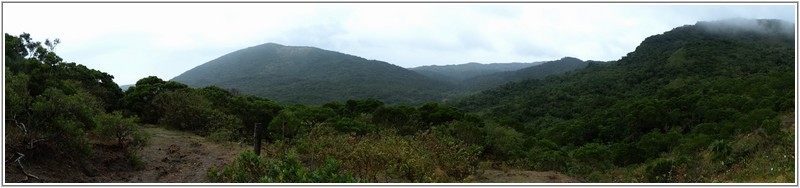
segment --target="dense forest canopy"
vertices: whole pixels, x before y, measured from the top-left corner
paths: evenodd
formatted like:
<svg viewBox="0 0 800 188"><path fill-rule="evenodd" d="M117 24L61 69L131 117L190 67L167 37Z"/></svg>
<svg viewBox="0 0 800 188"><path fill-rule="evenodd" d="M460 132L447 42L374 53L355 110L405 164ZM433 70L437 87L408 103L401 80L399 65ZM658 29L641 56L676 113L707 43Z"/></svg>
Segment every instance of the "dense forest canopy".
<svg viewBox="0 0 800 188"><path fill-rule="evenodd" d="M785 35L791 24L776 20L725 20L684 26L645 39L637 49L614 63L590 65L586 68L560 76L509 84L461 99L453 104L469 112L477 112L487 118L498 118L514 133L520 133L528 139L520 148L527 148L534 168L550 163L536 154L549 151L564 155L551 158L563 158L568 153L577 163L606 165L572 166L564 165L554 169L573 170L580 174L588 175L596 181L627 181L615 179L614 175L627 174L614 168L636 169L641 165L649 179L637 181L680 182L707 181L708 176L738 163L747 163L757 152L753 145L773 147L782 152L792 151L791 137L780 131L778 115L794 111L794 35ZM707 160L718 162L723 159L724 167L714 166L701 170L689 170L696 166L709 166ZM759 134L757 141L749 140L745 143L741 135ZM704 157L708 151L717 157L711 160ZM675 170L684 170L686 174L675 174ZM552 145L543 148L542 142ZM740 28L741 22L749 22ZM740 149L741 144L750 144Z"/></svg>
<svg viewBox="0 0 800 188"><path fill-rule="evenodd" d="M6 157L22 170L12 171L43 182L58 181L26 171L25 164L54 160L82 168L75 176L86 176L97 161L87 160L110 147L126 153L130 163L121 165L127 169L142 169L140 148L147 143L149 136L142 126L159 127L197 134L215 142L253 143L255 134L265 135L264 153L244 152L225 166L206 167L209 182L479 182L482 172L494 169L513 169L562 172L585 182L794 182L794 127L786 121L794 112L795 53L793 24L775 20L744 20L734 19L686 25L645 39L634 51L616 61L600 62L566 58L512 71L494 73L500 85L463 97L456 97L460 86L431 78L387 63L314 48L266 44L234 52L197 67L171 80L150 76L141 79L124 91L113 81L113 76L78 64L65 62L53 52L60 40L37 42L26 32L18 36L5 34L5 69ZM113 146L98 144L97 140L108 140ZM258 133L254 127L258 124L265 126Z"/></svg>

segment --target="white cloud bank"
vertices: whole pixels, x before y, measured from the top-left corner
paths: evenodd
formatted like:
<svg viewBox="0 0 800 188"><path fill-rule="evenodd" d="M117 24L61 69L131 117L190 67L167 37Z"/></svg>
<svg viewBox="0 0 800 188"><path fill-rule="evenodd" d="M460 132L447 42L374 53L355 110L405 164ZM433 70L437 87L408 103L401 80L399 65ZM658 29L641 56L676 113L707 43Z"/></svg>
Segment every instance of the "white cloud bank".
<svg viewBox="0 0 800 188"><path fill-rule="evenodd" d="M131 84L141 78L152 75L170 79L189 69L235 50L270 42L296 46L311 46L384 61L404 67L412 67L434 64L459 64L469 62L527 62L549 60L570 56L586 60L615 60L632 51L645 37L664 32L675 27L697 22L733 18L758 18L781 19L794 23L796 7L792 4L631 4L523 3L507 4L469 3L403 3L399 4L385 3L360 4L352 3L295 4L283 3L174 3L3 3L3 31L16 36L27 31L35 39L62 38L56 52L67 61L76 62L114 75L117 84Z"/></svg>

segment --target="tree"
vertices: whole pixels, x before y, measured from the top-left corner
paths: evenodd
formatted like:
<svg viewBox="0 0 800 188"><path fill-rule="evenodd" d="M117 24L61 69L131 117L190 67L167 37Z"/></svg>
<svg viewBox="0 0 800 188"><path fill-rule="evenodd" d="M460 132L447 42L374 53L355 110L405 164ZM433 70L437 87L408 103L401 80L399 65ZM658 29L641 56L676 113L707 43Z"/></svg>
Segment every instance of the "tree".
<svg viewBox="0 0 800 188"><path fill-rule="evenodd" d="M236 131L241 124L241 120L234 116L226 114L212 107L212 103L192 89L187 88L173 91L168 91L158 94L152 102L160 111L164 112L159 121L161 124L170 126L182 130L192 131L205 136L218 131ZM224 137L231 137L229 135Z"/></svg>
<svg viewBox="0 0 800 188"><path fill-rule="evenodd" d="M461 120L464 116L464 112L459 109L449 106L440 106L436 103L427 103L418 108L422 122L423 122L430 126L435 125L440 125L447 122L455 120Z"/></svg>
<svg viewBox="0 0 800 188"><path fill-rule="evenodd" d="M95 116L95 121L99 127L96 130L99 134L110 137L115 138L118 146L123 147L127 145L129 141L131 141L133 135L140 129L136 123L136 117L123 117L122 113L118 111L115 111L111 113L100 113Z"/></svg>
<svg viewBox="0 0 800 188"><path fill-rule="evenodd" d="M300 119L297 118L292 110L284 109L279 112L279 113L276 117L272 119L267 129L270 134L271 138L276 139L281 139L292 138L298 133L301 128L301 124Z"/></svg>
<svg viewBox="0 0 800 188"><path fill-rule="evenodd" d="M507 159L515 159L521 157L524 153L522 145L524 141L523 135L511 128L503 126L490 124L485 127L486 131L486 139L487 150L488 150L498 155L502 158Z"/></svg>
<svg viewBox="0 0 800 188"><path fill-rule="evenodd" d="M229 106L231 113L239 117L244 125L242 130L239 131L240 135L253 135L253 126L257 123L261 123L265 125L268 125L278 113L281 109L281 107L273 101L253 96L232 96ZM267 129L261 129L265 132L261 132L265 133Z"/></svg>
<svg viewBox="0 0 800 188"><path fill-rule="evenodd" d="M151 76L138 80L135 86L131 86L125 93L120 102L122 107L129 110L138 115L143 123L157 124L163 112L158 109L152 102L159 93L178 90L188 88L186 85L176 82L170 81L166 82L155 76Z"/></svg>

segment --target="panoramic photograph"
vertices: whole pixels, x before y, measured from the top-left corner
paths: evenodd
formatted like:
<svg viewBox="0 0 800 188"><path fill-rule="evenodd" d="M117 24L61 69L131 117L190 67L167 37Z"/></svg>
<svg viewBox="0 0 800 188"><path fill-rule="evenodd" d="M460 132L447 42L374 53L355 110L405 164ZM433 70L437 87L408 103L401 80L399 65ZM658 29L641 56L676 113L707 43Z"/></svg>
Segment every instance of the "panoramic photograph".
<svg viewBox="0 0 800 188"><path fill-rule="evenodd" d="M112 3L2 2L2 31L4 35L3 110L3 185L215 185L268 185L289 183L337 185L504 185L680 185L702 183L797 185L796 162L797 3L486 3L453 2L427 3L398 2L278 3Z"/></svg>

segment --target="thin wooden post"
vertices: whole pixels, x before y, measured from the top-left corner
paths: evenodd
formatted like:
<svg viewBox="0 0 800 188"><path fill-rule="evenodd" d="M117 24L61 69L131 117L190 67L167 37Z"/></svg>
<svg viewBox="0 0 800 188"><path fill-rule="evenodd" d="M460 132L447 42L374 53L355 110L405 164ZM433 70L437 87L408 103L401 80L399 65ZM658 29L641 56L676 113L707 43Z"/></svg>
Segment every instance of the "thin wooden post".
<svg viewBox="0 0 800 188"><path fill-rule="evenodd" d="M253 150L256 155L260 155L261 143L262 137L261 132L261 123L255 123L254 128L254 146Z"/></svg>

